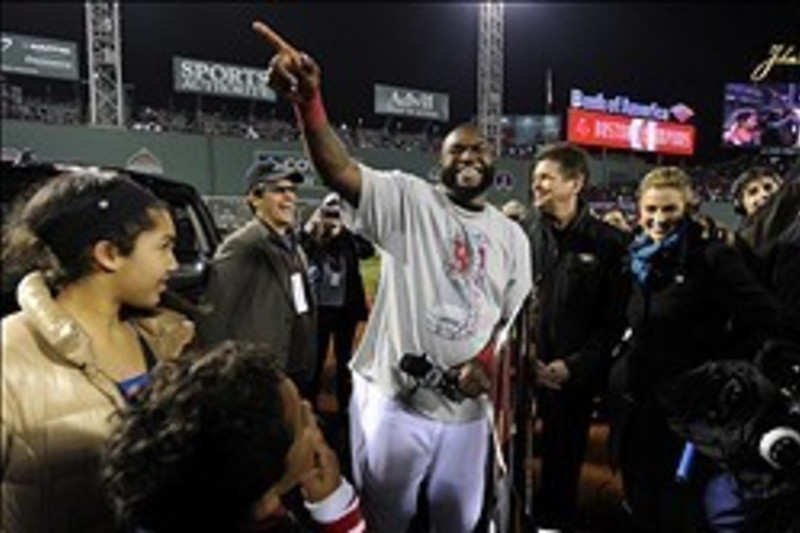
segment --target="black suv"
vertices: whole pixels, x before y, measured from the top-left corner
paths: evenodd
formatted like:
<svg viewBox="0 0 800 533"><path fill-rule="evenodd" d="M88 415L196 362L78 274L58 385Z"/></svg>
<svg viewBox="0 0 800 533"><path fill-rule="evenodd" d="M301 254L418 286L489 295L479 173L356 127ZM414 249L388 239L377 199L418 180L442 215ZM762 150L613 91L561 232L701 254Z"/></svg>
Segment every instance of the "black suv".
<svg viewBox="0 0 800 533"><path fill-rule="evenodd" d="M177 239L174 252L180 267L172 274L169 284L171 289L189 302L196 303L205 286L207 275L207 261L213 254L220 241L220 234L214 223L211 213L198 192L193 186L164 177L113 167L94 167L90 165L68 163L3 161L1 180L3 222L4 226L11 207L20 195L28 195L42 182L58 174L66 168L96 168L121 172L153 191L156 195L168 203L177 230ZM4 268L2 287L1 317L18 309L15 294L18 279L11 279Z"/></svg>

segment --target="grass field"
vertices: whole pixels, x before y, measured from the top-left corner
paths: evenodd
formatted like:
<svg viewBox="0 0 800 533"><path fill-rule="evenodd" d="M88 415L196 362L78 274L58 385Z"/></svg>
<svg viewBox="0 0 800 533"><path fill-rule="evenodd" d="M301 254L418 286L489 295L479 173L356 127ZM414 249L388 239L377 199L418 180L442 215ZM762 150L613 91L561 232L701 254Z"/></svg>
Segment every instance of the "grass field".
<svg viewBox="0 0 800 533"><path fill-rule="evenodd" d="M362 276L366 296L370 305L373 300L377 287L378 280L380 272L380 254L378 253L370 259L360 261L360 269Z"/></svg>

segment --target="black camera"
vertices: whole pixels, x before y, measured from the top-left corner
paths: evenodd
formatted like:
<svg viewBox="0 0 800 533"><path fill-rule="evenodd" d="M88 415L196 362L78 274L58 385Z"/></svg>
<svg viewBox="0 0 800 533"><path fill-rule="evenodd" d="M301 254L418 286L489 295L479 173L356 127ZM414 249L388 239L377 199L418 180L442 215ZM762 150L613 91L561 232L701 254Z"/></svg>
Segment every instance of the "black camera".
<svg viewBox="0 0 800 533"><path fill-rule="evenodd" d="M776 388L774 416L765 416L766 425L762 429L758 444L760 456L769 464L777 469L794 471L800 481L800 346L794 343L773 341L766 344L764 349L757 356L755 362L757 366Z"/></svg>
<svg viewBox="0 0 800 533"><path fill-rule="evenodd" d="M672 429L692 443L697 450L722 464L746 486L765 488L778 484L795 490L800 488L800 346L784 341L769 341L753 362L733 360L708 362L676 379L661 395L662 404L670 414L669 421Z"/></svg>
<svg viewBox="0 0 800 533"><path fill-rule="evenodd" d="M400 360L400 369L415 380L416 386L436 390L452 401L461 402L465 397L458 386L458 371L453 369L445 369L437 364L426 354L417 354L405 353Z"/></svg>
<svg viewBox="0 0 800 533"><path fill-rule="evenodd" d="M321 211L321 217L329 219L339 219L341 215L341 210L337 207L324 207Z"/></svg>

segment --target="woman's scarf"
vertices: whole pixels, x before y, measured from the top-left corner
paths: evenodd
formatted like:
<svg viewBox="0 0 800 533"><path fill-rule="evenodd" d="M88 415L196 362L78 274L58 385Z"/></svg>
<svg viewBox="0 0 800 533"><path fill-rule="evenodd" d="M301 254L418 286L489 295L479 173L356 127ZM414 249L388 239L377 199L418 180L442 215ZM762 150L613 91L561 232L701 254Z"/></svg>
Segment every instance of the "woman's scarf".
<svg viewBox="0 0 800 533"><path fill-rule="evenodd" d="M631 270L638 283L642 286L646 286L648 277L652 269L652 262L653 258L663 251L675 249L679 245L686 234L689 225L688 220L684 219L663 239L657 242L652 240L646 232L643 232L638 236L634 240L630 246Z"/></svg>

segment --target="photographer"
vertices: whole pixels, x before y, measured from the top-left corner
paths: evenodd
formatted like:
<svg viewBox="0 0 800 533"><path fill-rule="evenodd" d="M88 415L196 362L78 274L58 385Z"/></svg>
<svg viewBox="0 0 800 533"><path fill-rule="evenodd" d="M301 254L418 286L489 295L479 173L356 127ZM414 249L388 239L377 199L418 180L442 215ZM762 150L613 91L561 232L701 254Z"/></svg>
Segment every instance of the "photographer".
<svg viewBox="0 0 800 533"><path fill-rule="evenodd" d="M301 235L301 243L309 260L309 279L318 301L317 346L317 364L312 392L314 399L320 394L323 369L331 337L333 341L336 360L336 394L340 426L346 428L346 414L352 385L348 365L352 355L354 336L358 323L367 319L368 311L361 273L358 260L371 258L375 253L375 248L369 241L353 233L341 221L341 199L336 193L329 193L304 226Z"/></svg>
<svg viewBox="0 0 800 533"><path fill-rule="evenodd" d="M744 172L735 182L732 189L735 209L742 215L742 225L736 233L735 246L742 253L751 269L774 295L780 303L783 322L782 336L800 343L800 278L797 274L800 267L800 178L800 161L788 174L786 182L775 172L757 166ZM768 186L770 191L763 192Z"/></svg>
<svg viewBox="0 0 800 533"><path fill-rule="evenodd" d="M750 363L740 368L734 363L701 367L676 384L664 403L672 415L671 426L701 451L724 466L725 471L708 482L704 503L707 519L714 531L800 531L800 476L797 457L782 459L786 464L771 458L769 454L800 447L800 376L796 370L800 363L800 298L797 272L800 264L800 182L790 176L786 184L774 170L763 167L752 167L741 174L732 187L733 204L743 220L734 242L750 268L777 299L781 313L780 341L773 341L760 351L757 366ZM735 411L729 407L736 401L753 409ZM734 419L708 415L728 411ZM733 324L734 334L740 331L739 325ZM706 391L702 395L692 391Z"/></svg>

